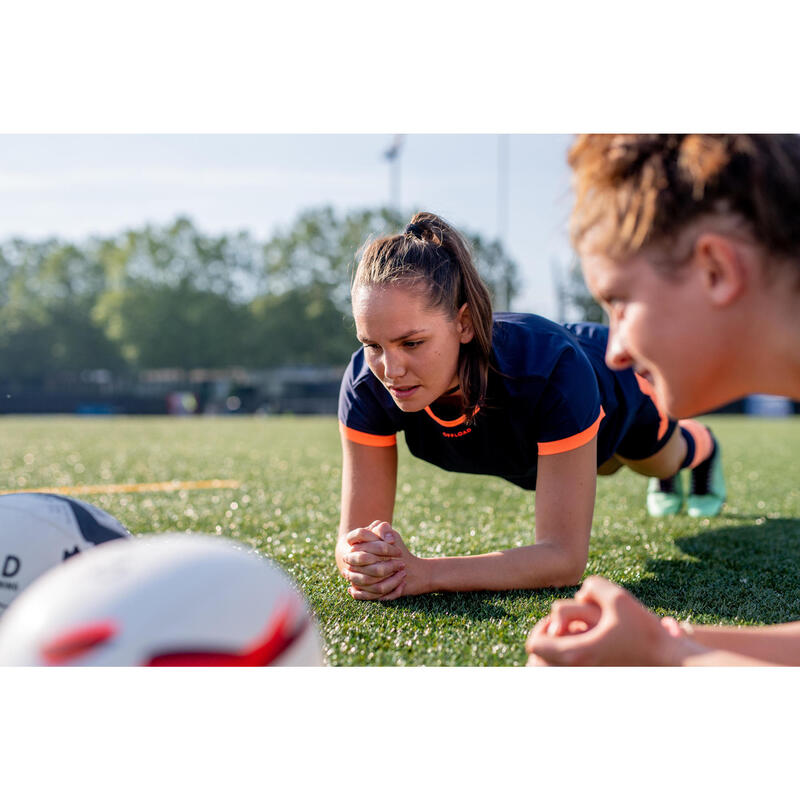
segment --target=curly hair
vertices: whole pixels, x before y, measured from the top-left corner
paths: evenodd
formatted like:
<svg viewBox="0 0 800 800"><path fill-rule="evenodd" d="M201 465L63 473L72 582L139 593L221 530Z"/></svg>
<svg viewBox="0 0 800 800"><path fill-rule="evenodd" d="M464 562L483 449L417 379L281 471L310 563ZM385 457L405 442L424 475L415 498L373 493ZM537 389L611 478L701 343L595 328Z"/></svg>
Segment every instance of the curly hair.
<svg viewBox="0 0 800 800"><path fill-rule="evenodd" d="M705 215L734 214L761 246L774 256L800 258L800 136L789 134L761 135L734 134L589 134L576 137L567 159L572 168L575 200L570 227L573 242L577 247L591 228L598 248L613 257L628 257L646 246L675 239L692 222Z"/></svg>

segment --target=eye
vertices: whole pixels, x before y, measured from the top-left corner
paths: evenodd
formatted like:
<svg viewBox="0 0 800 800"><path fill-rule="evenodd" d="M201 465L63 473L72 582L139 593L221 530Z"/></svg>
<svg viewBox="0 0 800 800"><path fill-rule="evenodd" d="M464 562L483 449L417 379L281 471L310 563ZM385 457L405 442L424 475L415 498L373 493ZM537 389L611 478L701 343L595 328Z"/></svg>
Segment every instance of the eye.
<svg viewBox="0 0 800 800"><path fill-rule="evenodd" d="M423 344L422 339L417 341L408 341L404 342L404 346L408 349L414 349Z"/></svg>
<svg viewBox="0 0 800 800"><path fill-rule="evenodd" d="M612 297L605 300L601 301L602 305L607 316L607 321L609 325L614 326L621 324L625 317L626 302L619 298Z"/></svg>
<svg viewBox="0 0 800 800"><path fill-rule="evenodd" d="M610 313L618 313L624 308L625 302L621 297L615 296L601 296L599 299L602 306Z"/></svg>
<svg viewBox="0 0 800 800"><path fill-rule="evenodd" d="M380 346L378 344L372 343L364 343L363 346L365 350L371 350L374 352L376 352L380 350Z"/></svg>

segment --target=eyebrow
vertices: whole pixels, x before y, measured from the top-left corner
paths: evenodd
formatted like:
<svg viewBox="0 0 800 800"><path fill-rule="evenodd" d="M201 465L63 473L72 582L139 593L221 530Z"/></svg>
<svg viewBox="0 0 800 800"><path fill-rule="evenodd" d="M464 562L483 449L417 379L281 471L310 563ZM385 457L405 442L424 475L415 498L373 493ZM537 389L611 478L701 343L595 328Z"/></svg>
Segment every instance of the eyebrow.
<svg viewBox="0 0 800 800"><path fill-rule="evenodd" d="M426 329L417 329L408 332L398 337L389 340L392 344L403 340L417 335L427 333ZM373 341L367 337L358 336L357 339L363 343L367 343Z"/></svg>

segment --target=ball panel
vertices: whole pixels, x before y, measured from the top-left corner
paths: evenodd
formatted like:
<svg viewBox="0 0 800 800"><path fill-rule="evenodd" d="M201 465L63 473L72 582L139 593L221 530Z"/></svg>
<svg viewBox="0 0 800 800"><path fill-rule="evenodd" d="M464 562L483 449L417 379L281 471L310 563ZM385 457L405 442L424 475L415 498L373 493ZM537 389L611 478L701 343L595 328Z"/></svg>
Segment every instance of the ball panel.
<svg viewBox="0 0 800 800"><path fill-rule="evenodd" d="M131 535L113 516L89 504L54 494L33 493L18 493L0 496L0 616L19 594L43 574L65 560L94 546L96 542L104 543ZM78 514L89 532L88 537L83 534ZM73 504L80 508L77 515Z"/></svg>
<svg viewBox="0 0 800 800"><path fill-rule="evenodd" d="M0 664L53 664L53 655L62 656L60 662L79 666L98 665L277 665L322 664L319 634L300 593L285 573L269 560L225 538L197 534L164 534L108 543L62 564L42 577L9 611L0 625ZM101 639L91 638L103 624L107 633Z"/></svg>
<svg viewBox="0 0 800 800"><path fill-rule="evenodd" d="M92 545L104 543L123 537L130 537L130 533L119 521L103 510L82 501L73 498L56 495L50 495L64 501L69 507L74 517L80 533L84 540Z"/></svg>

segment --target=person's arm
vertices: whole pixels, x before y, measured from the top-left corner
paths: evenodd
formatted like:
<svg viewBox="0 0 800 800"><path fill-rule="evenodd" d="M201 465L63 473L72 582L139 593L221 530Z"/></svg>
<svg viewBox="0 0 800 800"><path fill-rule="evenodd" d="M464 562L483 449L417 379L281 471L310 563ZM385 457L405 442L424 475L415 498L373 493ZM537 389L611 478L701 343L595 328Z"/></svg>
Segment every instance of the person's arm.
<svg viewBox="0 0 800 800"><path fill-rule="evenodd" d="M535 544L476 556L426 559L429 585L426 591L447 591L523 589L570 585L580 581L586 565L596 489L596 436L589 443L568 452L538 457L535 515Z"/></svg>
<svg viewBox="0 0 800 800"><path fill-rule="evenodd" d="M396 489L398 456L396 444L380 447L358 444L352 441L341 432L342 458L342 488L339 533L340 538L349 531L368 524L374 520L392 522Z"/></svg>
<svg viewBox="0 0 800 800"><path fill-rule="evenodd" d="M397 461L397 445L378 447L355 443L341 431L341 439L343 456L342 479L342 499L339 531L335 552L336 563L342 576L351 582L350 593L353 597L359 588L369 588L378 594L388 595L398 587L404 576L401 552L391 541L391 536L383 538L374 532L375 525L392 519L396 487Z"/></svg>
<svg viewBox="0 0 800 800"><path fill-rule="evenodd" d="M402 594L413 595L439 591L504 590L570 585L579 582L585 568L594 504L596 481L596 437L574 451L539 457L536 497L535 544L502 551L470 556L419 558L408 551L399 534L387 524L375 529L381 536L390 535L402 553L406 573ZM382 599L372 587L365 586L353 596L359 599Z"/></svg>
<svg viewBox="0 0 800 800"><path fill-rule="evenodd" d="M559 600L554 603L549 615L538 622L531 632L526 643L530 666L768 666L777 663L761 654L743 648L737 653L722 648L719 642L709 646L698 641L672 618L660 619L620 586L598 576L589 576L573 600ZM724 633L725 629L703 629Z"/></svg>
<svg viewBox="0 0 800 800"><path fill-rule="evenodd" d="M725 651L772 664L789 665L800 665L800 621L790 623L739 628L723 626L695 626L683 625L684 629L691 640L709 649Z"/></svg>

